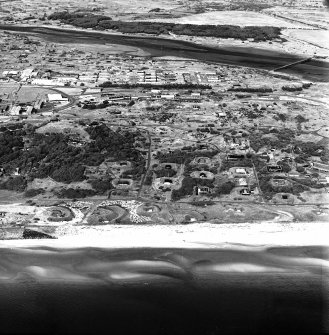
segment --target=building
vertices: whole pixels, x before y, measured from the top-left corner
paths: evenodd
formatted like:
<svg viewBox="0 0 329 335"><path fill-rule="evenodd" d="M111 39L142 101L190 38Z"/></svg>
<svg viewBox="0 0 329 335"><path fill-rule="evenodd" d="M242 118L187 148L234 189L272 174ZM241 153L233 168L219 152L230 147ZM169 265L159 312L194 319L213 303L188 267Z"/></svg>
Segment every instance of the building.
<svg viewBox="0 0 329 335"><path fill-rule="evenodd" d="M10 71L4 71L3 74L4 77L14 77L19 75L19 71L12 70Z"/></svg>
<svg viewBox="0 0 329 335"><path fill-rule="evenodd" d="M240 186L238 187L244 186L248 186L248 183L246 178L237 178L235 180L236 182L236 186Z"/></svg>
<svg viewBox="0 0 329 335"><path fill-rule="evenodd" d="M282 172L282 166L278 165L268 165L267 168L268 172Z"/></svg>
<svg viewBox="0 0 329 335"><path fill-rule="evenodd" d="M163 99L167 99L171 100L175 99L175 96L177 95L173 94L161 94L161 98Z"/></svg>
<svg viewBox="0 0 329 335"><path fill-rule="evenodd" d="M247 189L242 189L240 192L241 195L246 195L247 196L251 195L251 192Z"/></svg>
<svg viewBox="0 0 329 335"><path fill-rule="evenodd" d="M56 80L51 79L35 78L37 79L33 79L31 83L34 85L51 86L65 86L65 84L64 82L60 82Z"/></svg>
<svg viewBox="0 0 329 335"><path fill-rule="evenodd" d="M48 94L48 100L51 102L59 102L57 101L63 102L67 102L68 100L68 98L64 97L60 94Z"/></svg>
<svg viewBox="0 0 329 335"><path fill-rule="evenodd" d="M203 186L201 187L197 187L196 190L196 195L198 195L209 194L210 192L210 188L208 187Z"/></svg>
<svg viewBox="0 0 329 335"><path fill-rule="evenodd" d="M10 115L20 115L21 106L13 106L11 110L10 111Z"/></svg>
<svg viewBox="0 0 329 335"><path fill-rule="evenodd" d="M300 178L300 174L297 172L291 172L287 175L291 178Z"/></svg>
<svg viewBox="0 0 329 335"><path fill-rule="evenodd" d="M239 154L241 155L237 154L228 154L227 156L227 160L231 161L235 161L242 160L245 158L245 155Z"/></svg>
<svg viewBox="0 0 329 335"><path fill-rule="evenodd" d="M319 184L329 184L329 177L322 177L324 178L319 178L318 181Z"/></svg>
<svg viewBox="0 0 329 335"><path fill-rule="evenodd" d="M312 162L314 163L311 163L312 168L318 171L325 172L329 172L329 165L316 162Z"/></svg>
<svg viewBox="0 0 329 335"><path fill-rule="evenodd" d="M34 71L34 69L32 68L28 68L24 70L21 73L21 79L24 80L29 79L32 75L32 74Z"/></svg>
<svg viewBox="0 0 329 335"><path fill-rule="evenodd" d="M247 172L245 168L236 168L235 171L236 174L240 174L245 175L247 174Z"/></svg>

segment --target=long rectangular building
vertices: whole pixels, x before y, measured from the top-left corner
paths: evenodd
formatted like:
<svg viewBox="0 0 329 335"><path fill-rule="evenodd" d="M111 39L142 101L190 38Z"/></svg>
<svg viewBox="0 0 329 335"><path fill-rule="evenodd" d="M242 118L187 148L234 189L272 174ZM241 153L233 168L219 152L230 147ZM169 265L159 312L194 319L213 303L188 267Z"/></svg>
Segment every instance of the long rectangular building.
<svg viewBox="0 0 329 335"><path fill-rule="evenodd" d="M327 164L320 163L316 162L313 162L312 165L313 169L315 169L319 171L325 172L329 172L329 165Z"/></svg>

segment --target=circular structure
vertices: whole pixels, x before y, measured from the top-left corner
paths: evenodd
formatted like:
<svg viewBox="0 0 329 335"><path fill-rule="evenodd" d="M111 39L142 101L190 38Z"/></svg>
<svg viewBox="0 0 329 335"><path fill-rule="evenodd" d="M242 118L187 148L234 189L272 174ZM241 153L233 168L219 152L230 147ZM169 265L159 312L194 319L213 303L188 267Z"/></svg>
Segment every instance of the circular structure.
<svg viewBox="0 0 329 335"><path fill-rule="evenodd" d="M132 179L122 178L118 178L114 180L113 179L112 184L118 189L128 189L132 187L133 185L133 181Z"/></svg>
<svg viewBox="0 0 329 335"><path fill-rule="evenodd" d="M127 214L126 210L119 206L114 205L112 206L103 206L99 207L90 215L88 219L88 223L92 225L101 225L113 223Z"/></svg>
<svg viewBox="0 0 329 335"><path fill-rule="evenodd" d="M70 221L74 218L74 214L73 213L69 208L61 206L55 206L57 207L52 207L50 210L50 216L48 217L48 221L53 222Z"/></svg>
<svg viewBox="0 0 329 335"><path fill-rule="evenodd" d="M201 165L210 165L211 163L211 159L207 157L196 157L193 162L194 164Z"/></svg>
<svg viewBox="0 0 329 335"><path fill-rule="evenodd" d="M142 206L138 207L137 212L138 215L150 217L154 215L157 215L161 210L161 208L159 206L151 204L143 204Z"/></svg>

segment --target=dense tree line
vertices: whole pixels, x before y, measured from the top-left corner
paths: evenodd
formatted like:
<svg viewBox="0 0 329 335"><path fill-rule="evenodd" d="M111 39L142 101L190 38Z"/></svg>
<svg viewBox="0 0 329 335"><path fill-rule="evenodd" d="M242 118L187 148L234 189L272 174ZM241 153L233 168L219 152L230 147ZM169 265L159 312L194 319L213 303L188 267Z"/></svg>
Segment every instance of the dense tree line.
<svg viewBox="0 0 329 335"><path fill-rule="evenodd" d="M121 84L117 83L113 83L109 81L100 84L99 87L106 88L111 88L109 87L118 88L116 87L125 88L138 88L140 87L150 89L154 88L159 89L212 89L212 86L204 84L197 84L187 83L181 84L177 83L163 84L141 83L131 83L133 84L127 83Z"/></svg>
<svg viewBox="0 0 329 335"><path fill-rule="evenodd" d="M50 20L59 20L66 23L85 28L93 28L97 27L99 23L103 20L111 20L111 18L106 16L90 14L82 13L70 13L66 11L62 11L64 12L56 12L48 16L49 21Z"/></svg>
<svg viewBox="0 0 329 335"><path fill-rule="evenodd" d="M128 33L133 34L137 33L152 34L167 34L171 32L178 35L199 36L205 36L221 38L236 38L244 40L252 38L258 41L272 40L280 37L281 29L276 27L268 26L258 27L260 26L249 26L243 27L231 25L204 25L182 24L156 22L134 21L135 22L117 21L113 20L109 17L98 15L78 13L61 12L57 12L48 16L48 20L59 20L64 23L83 28L93 28L99 30L103 30L107 29L114 30L124 33Z"/></svg>

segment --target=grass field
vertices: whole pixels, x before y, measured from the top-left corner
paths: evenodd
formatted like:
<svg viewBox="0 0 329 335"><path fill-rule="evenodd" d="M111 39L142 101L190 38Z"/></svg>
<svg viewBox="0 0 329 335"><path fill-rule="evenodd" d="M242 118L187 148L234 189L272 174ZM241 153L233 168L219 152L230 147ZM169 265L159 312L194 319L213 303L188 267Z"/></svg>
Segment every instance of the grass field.
<svg viewBox="0 0 329 335"><path fill-rule="evenodd" d="M24 87L24 86L19 90L18 94L18 98L19 102L25 103L26 102L32 102L40 98L46 98L47 96L47 94L52 94L55 92L51 90L38 87Z"/></svg>

